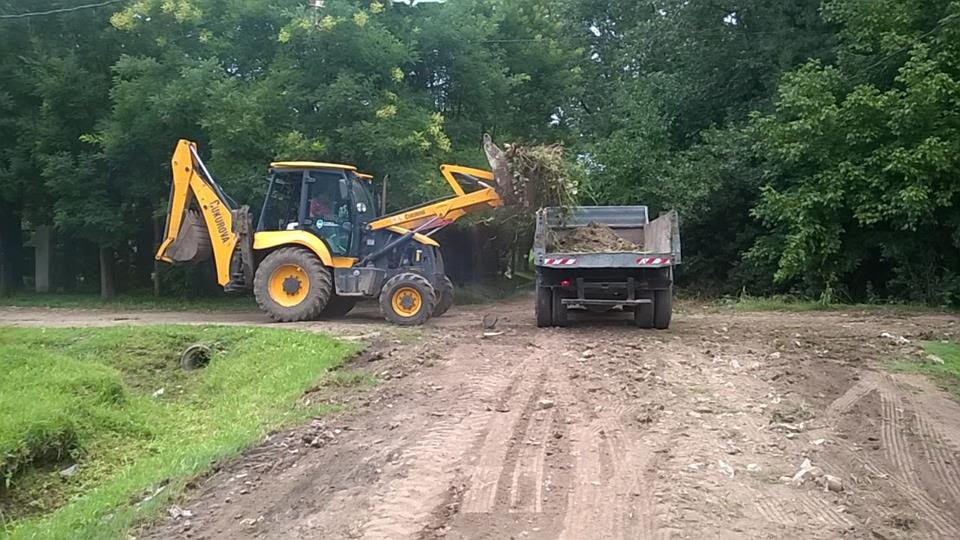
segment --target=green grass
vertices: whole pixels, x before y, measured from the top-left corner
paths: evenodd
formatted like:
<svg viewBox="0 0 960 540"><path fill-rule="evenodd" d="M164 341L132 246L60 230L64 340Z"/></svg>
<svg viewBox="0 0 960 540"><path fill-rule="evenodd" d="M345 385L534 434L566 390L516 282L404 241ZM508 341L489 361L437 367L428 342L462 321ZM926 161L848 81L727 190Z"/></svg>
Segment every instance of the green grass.
<svg viewBox="0 0 960 540"><path fill-rule="evenodd" d="M298 399L306 389L322 384L338 385L366 383L365 376L328 373L359 347L319 335L280 329L164 326L93 329L0 328L0 536L16 538L120 538L134 525L170 505L187 481L213 464L255 443L270 431L330 411L331 405L307 405ZM188 372L178 367L179 353L192 343L205 343L214 351L208 367ZM74 475L65 479L59 472L75 462L78 466Z"/></svg>
<svg viewBox="0 0 960 540"><path fill-rule="evenodd" d="M803 300L785 296L763 297L730 297L719 299L712 303L715 308L721 310L730 310L738 312L814 312L859 311L897 313L934 312L950 311L948 308L927 306L919 304L864 304L824 303L816 301Z"/></svg>
<svg viewBox="0 0 960 540"><path fill-rule="evenodd" d="M257 306L251 295L186 298L180 297L157 297L150 295L119 295L112 299L106 300L95 294L77 294L65 293L61 294L17 293L12 295L0 298L0 306L90 309L106 309L148 311L154 310L173 311L215 311L230 310L235 311L256 310Z"/></svg>
<svg viewBox="0 0 960 540"><path fill-rule="evenodd" d="M930 376L938 382L941 386L950 391L960 399L960 343L950 342L924 342L920 344L928 354L940 359L942 363L930 357L922 360L899 360L890 365L891 369L895 371L920 373Z"/></svg>
<svg viewBox="0 0 960 540"><path fill-rule="evenodd" d="M488 304L520 297L532 293L534 289L533 281L520 277L516 279L485 283L473 283L460 287L455 287L455 305L467 305Z"/></svg>

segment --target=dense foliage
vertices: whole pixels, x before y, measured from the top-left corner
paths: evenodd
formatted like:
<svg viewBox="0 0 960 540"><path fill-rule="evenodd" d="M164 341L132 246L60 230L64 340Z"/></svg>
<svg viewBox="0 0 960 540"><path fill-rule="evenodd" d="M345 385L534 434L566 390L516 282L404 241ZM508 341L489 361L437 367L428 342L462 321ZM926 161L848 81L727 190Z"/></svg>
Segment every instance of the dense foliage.
<svg viewBox="0 0 960 540"><path fill-rule="evenodd" d="M960 184L957 180L960 139L960 2L944 0L829 0L690 2L683 0L454 0L410 6L385 0L328 0L313 8L304 0L127 0L98 8L0 21L0 289L10 289L24 272L26 230L54 226L70 271L60 280L65 288L82 288L115 264L120 288L145 287L154 268L151 258L169 184L167 160L177 138L197 139L214 172L236 199L255 203L262 196L264 165L277 157L352 162L378 177L391 173L391 206L405 206L443 193L436 166L443 161L483 167L480 136L489 131L498 142L562 142L588 171L580 197L601 204L647 203L655 212L675 208L682 216L685 258L681 282L709 293L788 293L834 300L902 299L960 303ZM30 0L0 0L0 16L37 10ZM77 6L77 0L52 0L48 8Z"/></svg>

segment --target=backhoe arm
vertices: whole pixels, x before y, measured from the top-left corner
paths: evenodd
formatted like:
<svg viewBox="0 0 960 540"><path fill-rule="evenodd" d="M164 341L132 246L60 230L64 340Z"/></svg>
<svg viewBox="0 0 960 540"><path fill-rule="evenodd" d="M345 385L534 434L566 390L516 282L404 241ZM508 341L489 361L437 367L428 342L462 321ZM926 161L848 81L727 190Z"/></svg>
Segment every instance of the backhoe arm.
<svg viewBox="0 0 960 540"><path fill-rule="evenodd" d="M165 237L158 250L155 258L168 262L196 262L208 259L212 251L214 257L219 285L224 286L230 282L230 262L239 238L234 228L234 217L232 204L208 172L197 152L195 143L185 140L179 140L171 162L173 178L165 230Z"/></svg>
<svg viewBox="0 0 960 540"><path fill-rule="evenodd" d="M484 135L484 151L493 172L454 165L441 165L441 172L454 192L453 196L385 216L369 224L371 229L398 228L402 230L411 230L424 231L445 226L468 214L502 206L512 201L513 193L512 177L509 172L507 158L504 152L493 143L489 135ZM469 185L474 190L467 192L463 185Z"/></svg>

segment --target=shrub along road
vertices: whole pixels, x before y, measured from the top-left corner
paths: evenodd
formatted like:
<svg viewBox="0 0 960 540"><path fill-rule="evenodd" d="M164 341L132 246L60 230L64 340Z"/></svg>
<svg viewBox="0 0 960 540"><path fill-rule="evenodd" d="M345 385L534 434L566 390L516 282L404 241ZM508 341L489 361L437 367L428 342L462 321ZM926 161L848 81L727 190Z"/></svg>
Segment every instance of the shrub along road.
<svg viewBox="0 0 960 540"><path fill-rule="evenodd" d="M959 339L960 327L956 315L873 313L735 313L689 309L676 315L673 327L664 333L635 329L622 314L576 320L572 329L536 330L528 301L457 310L415 332L388 326L371 310L360 310L343 321L287 325L371 340L371 349L351 367L382 379L378 386L307 395L304 399L347 402L346 411L273 436L197 483L176 512L136 536L216 538L596 538L709 537L897 538L960 537L960 405L923 376L885 371L888 362L931 361L918 343ZM99 325L178 321L260 324L257 314L128 313L7 309L0 311L0 324ZM494 335L484 337L480 319L488 311L500 316Z"/></svg>

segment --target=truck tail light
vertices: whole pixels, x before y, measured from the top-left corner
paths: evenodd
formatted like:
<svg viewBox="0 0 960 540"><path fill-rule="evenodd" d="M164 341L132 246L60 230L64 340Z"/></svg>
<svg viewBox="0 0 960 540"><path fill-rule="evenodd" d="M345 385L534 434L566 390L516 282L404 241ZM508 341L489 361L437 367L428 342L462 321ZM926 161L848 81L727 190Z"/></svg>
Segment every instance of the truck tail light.
<svg viewBox="0 0 960 540"><path fill-rule="evenodd" d="M564 279L560 282L560 286L563 288L569 288L571 285L571 281L568 279Z"/></svg>

